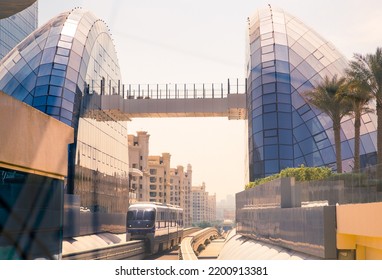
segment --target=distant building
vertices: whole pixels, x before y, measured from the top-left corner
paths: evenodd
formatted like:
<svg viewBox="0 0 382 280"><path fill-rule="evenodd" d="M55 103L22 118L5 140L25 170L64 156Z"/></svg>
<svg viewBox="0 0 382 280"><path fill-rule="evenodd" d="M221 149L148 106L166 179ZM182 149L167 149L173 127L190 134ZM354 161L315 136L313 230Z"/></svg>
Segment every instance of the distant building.
<svg viewBox="0 0 382 280"><path fill-rule="evenodd" d="M38 25L38 3L37 1L27 8L7 18L0 19L0 61L7 54L19 43L36 29Z"/></svg>
<svg viewBox="0 0 382 280"><path fill-rule="evenodd" d="M203 222L212 222L216 220L216 194L211 195L206 191L206 187L204 181L201 186L193 186L191 189L191 201L192 209L191 213L192 217L192 224L197 224Z"/></svg>
<svg viewBox="0 0 382 280"><path fill-rule="evenodd" d="M137 132L137 136L133 135L128 135L129 161L129 175L130 181L129 204L137 201L149 201L149 184L148 184L150 175L149 174L148 164L149 146L149 139L150 135L146 132L141 131Z"/></svg>
<svg viewBox="0 0 382 280"><path fill-rule="evenodd" d="M208 193L204 190L206 190L206 187L204 181L201 186L194 186L191 188L192 206L192 224L196 224L207 221L206 212L208 197Z"/></svg>
<svg viewBox="0 0 382 280"><path fill-rule="evenodd" d="M235 197L232 195L228 195L225 197L227 198L222 200L217 203L217 220L223 221L224 220L235 220Z"/></svg>
<svg viewBox="0 0 382 280"><path fill-rule="evenodd" d="M149 180L149 201L151 202L170 203L170 197L167 195L167 191L170 190L170 163L171 155L168 153L162 153L162 156L148 156Z"/></svg>
<svg viewBox="0 0 382 280"><path fill-rule="evenodd" d="M167 196L170 197L170 204L178 205L183 208L184 214L184 222L185 226L191 226L191 197L190 192L191 194L192 176L192 168L190 164L188 164L186 173L184 170L184 167L179 165L175 168L170 169L171 178L170 179L170 189Z"/></svg>
<svg viewBox="0 0 382 280"><path fill-rule="evenodd" d="M207 200L207 206L206 213L207 221L209 222L213 222L217 220L216 217L217 217L216 206L216 194L212 194L214 195L208 195Z"/></svg>

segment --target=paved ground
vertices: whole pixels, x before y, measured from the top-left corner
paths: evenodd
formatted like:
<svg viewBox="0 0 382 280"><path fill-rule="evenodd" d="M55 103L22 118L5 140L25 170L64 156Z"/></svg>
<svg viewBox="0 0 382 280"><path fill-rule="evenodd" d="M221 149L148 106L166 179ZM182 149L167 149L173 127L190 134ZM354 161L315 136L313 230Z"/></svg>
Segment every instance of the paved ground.
<svg viewBox="0 0 382 280"><path fill-rule="evenodd" d="M166 251L162 253L150 256L144 259L146 260L178 260L179 258L178 253L178 249L174 249L176 250Z"/></svg>

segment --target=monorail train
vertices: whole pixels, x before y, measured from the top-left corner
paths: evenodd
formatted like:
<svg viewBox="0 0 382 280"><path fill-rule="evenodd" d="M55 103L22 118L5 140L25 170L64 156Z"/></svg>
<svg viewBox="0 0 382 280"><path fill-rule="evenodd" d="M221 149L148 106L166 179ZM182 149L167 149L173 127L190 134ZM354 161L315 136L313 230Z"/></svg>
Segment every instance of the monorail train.
<svg viewBox="0 0 382 280"><path fill-rule="evenodd" d="M127 241L132 240L145 240L147 243L148 251L152 254L169 249L177 245L181 242L183 233L183 209L177 206L162 204L160 203L147 202L143 203L135 203L130 206L127 213L126 229L127 233Z"/></svg>

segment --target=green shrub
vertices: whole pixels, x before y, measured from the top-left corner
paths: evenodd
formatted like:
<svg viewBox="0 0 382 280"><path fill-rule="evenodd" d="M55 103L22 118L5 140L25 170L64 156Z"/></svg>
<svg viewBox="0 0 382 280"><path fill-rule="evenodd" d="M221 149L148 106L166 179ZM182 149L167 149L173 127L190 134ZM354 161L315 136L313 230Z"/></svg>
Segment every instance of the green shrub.
<svg viewBox="0 0 382 280"><path fill-rule="evenodd" d="M283 169L280 173L276 174L263 178L258 179L246 185L245 189L253 188L254 187L271 181L279 178L290 177L294 177L296 181L306 181L321 180L329 178L334 175L331 169L327 167L306 167L302 164L300 167L294 168L289 168Z"/></svg>
<svg viewBox="0 0 382 280"><path fill-rule="evenodd" d="M306 181L321 180L326 179L332 176L333 173L331 169L327 167L306 167L303 165L299 166L301 167L293 168L288 168L284 169L280 172L280 176L283 177L294 177L296 181Z"/></svg>

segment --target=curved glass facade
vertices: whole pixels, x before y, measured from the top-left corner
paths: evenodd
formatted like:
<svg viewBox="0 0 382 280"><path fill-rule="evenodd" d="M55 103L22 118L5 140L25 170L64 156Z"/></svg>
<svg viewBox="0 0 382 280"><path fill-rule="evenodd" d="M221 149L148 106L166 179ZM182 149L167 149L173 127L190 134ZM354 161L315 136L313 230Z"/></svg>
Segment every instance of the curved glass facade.
<svg viewBox="0 0 382 280"><path fill-rule="evenodd" d="M118 85L120 78L120 70L114 46L106 24L91 13L82 9L74 9L56 17L34 32L12 50L2 61L0 68L0 89L6 93L32 106L74 128L75 134L75 143L69 147L69 169L67 183L67 193L80 195L82 206L89 208L92 212L105 213L118 213L125 214L128 207L128 156L127 123L116 119L111 113L98 110L83 96L88 93L89 84L94 88L102 89L106 84L110 89L115 89ZM118 93L115 91L101 92L101 94Z"/></svg>
<svg viewBox="0 0 382 280"><path fill-rule="evenodd" d="M247 101L248 117L249 149L249 170L250 180L274 174L287 167L293 167L303 164L307 166L331 166L335 169L335 159L334 140L331 119L315 108L310 106L303 98L303 93L311 89L326 76L342 75L347 64L347 60L339 53L331 43L325 40L295 17L280 9L268 7L257 11L250 20L248 37L249 41L247 55L248 97ZM362 115L361 142L361 165L375 164L376 144L376 115L371 113ZM352 118L343 118L341 132L343 167L345 171L351 171L353 162L354 130Z"/></svg>
<svg viewBox="0 0 382 280"><path fill-rule="evenodd" d="M23 4L17 2L13 10L21 12L14 14L9 14L9 17L7 18L0 19L0 60L20 42L36 29L38 25L38 3L31 4L32 1L16 1L19 2L27 2ZM28 7L21 11L19 10L24 7ZM2 10L0 14L4 11Z"/></svg>

